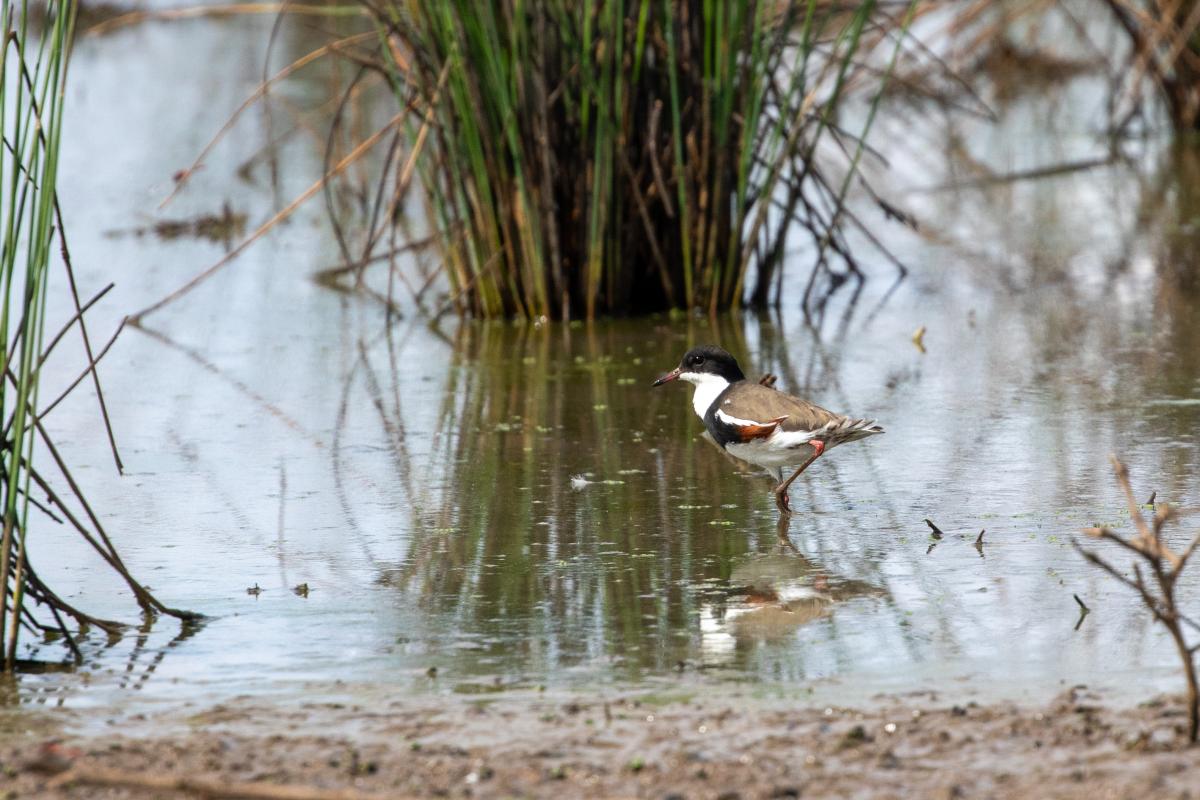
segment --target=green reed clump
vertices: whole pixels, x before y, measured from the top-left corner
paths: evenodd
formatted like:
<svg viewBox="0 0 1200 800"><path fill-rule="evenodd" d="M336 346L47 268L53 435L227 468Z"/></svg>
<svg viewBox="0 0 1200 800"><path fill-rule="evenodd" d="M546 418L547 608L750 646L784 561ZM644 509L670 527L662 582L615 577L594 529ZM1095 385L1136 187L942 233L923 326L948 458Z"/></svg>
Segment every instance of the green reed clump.
<svg viewBox="0 0 1200 800"><path fill-rule="evenodd" d="M62 219L56 193L67 65L77 9L76 0L52 0L37 10L37 27L32 24L30 4L1 0L0 21L5 35L0 69L0 221L3 245L0 255L0 341L4 343L3 370L0 374L0 416L4 426L0 446L0 670L11 671L17 666L21 631L61 637L78 659L81 654L63 618L72 618L82 630L94 625L111 634L119 632L120 624L92 617L68 604L40 579L29 557L31 508L42 512L42 519L66 524L78 531L123 578L144 610L191 618L196 615L164 607L131 577L42 423L44 419L73 388L90 375L99 396L106 427L108 421L94 364L108 349L94 354L83 319L85 311L112 287L81 304L62 230ZM62 336L78 325L89 363L82 374L52 401L39 404L42 367ZM62 327L46 336L47 301L52 290L71 297L75 312ZM40 460L48 454L66 488L61 494L35 465L35 450ZM51 285L50 274L55 252L60 252L68 280Z"/></svg>
<svg viewBox="0 0 1200 800"><path fill-rule="evenodd" d="M3 525L0 537L0 583L5 588L0 600L0 662L9 670L14 662L29 581L26 549L32 473L27 467L32 463L39 360L43 344L47 278L54 232L54 189L57 173L67 49L74 18L74 4L51 3L47 14L52 19L38 41L29 32L28 8L5 1L0 12L5 37L2 80L0 84L0 129L4 137L4 149L0 156L0 184L2 195L3 250L0 254L0 279L3 283L3 305L0 309L0 333L5 343L4 375L0 376L0 413L7 422L1 454Z"/></svg>
<svg viewBox="0 0 1200 800"><path fill-rule="evenodd" d="M875 3L660 0L526 0L411 2L392 0L366 6L380 26L392 89L413 110L407 130L454 301L460 312L482 316L569 317L643 313L672 308L716 310L773 303L788 235L798 224L817 246L817 267L841 278L861 274L841 232L849 217L842 202L862 151L861 141L834 124L838 106L856 81L878 86L887 69L867 66L868 52L902 27L903 19L884 18ZM841 159L836 178L818 166L817 146L828 138Z"/></svg>

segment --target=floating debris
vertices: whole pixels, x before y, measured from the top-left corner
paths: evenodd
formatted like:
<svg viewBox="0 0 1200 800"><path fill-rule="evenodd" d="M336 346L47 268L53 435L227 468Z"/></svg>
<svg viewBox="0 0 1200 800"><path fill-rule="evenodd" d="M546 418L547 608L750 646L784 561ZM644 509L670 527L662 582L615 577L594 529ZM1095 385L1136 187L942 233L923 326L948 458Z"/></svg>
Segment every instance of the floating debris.
<svg viewBox="0 0 1200 800"><path fill-rule="evenodd" d="M251 596L259 596L264 590L259 587L256 582L253 586L246 589L246 593Z"/></svg>
<svg viewBox="0 0 1200 800"><path fill-rule="evenodd" d="M923 343L923 339L926 332L926 326L921 325L913 334L911 339L913 343L922 354L926 353L926 349Z"/></svg>
<svg viewBox="0 0 1200 800"><path fill-rule="evenodd" d="M570 484L572 489L578 491L584 489L593 482L581 474L577 474L570 477Z"/></svg>
<svg viewBox="0 0 1200 800"><path fill-rule="evenodd" d="M923 520L931 530L932 537L936 540L940 540L944 535L940 528L933 523L930 519L927 518Z"/></svg>
<svg viewBox="0 0 1200 800"><path fill-rule="evenodd" d="M1077 594L1072 594L1072 596L1080 608L1080 615L1074 627L1074 631L1078 631L1084 620L1090 613L1090 609L1081 599Z"/></svg>
<svg viewBox="0 0 1200 800"><path fill-rule="evenodd" d="M293 587L292 592L300 597L307 598L309 594L309 586L306 581Z"/></svg>
<svg viewBox="0 0 1200 800"><path fill-rule="evenodd" d="M247 214L234 212L226 202L220 214L204 214L188 219L167 219L158 221L148 226L106 232L109 236L132 235L138 237L153 235L163 240L169 241L185 238L198 238L230 246L234 240L239 239L244 235L247 219Z"/></svg>

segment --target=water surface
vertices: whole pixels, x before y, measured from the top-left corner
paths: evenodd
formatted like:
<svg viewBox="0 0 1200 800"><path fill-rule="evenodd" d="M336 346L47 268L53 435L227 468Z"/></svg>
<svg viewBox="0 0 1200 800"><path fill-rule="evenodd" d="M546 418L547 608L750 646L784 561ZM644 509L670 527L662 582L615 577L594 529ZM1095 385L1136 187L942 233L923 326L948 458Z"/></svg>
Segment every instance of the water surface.
<svg viewBox="0 0 1200 800"><path fill-rule="evenodd" d="M195 630L166 619L114 642L87 636L88 663L75 674L23 675L17 692L22 703L104 709L106 719L191 707L248 695L280 699L372 693L461 695L638 688L701 691L735 682L773 696L860 699L885 689L1042 698L1069 684L1091 683L1133 700L1179 684L1171 645L1130 594L1078 558L1071 545L1083 525L1130 526L1106 459L1114 451L1129 463L1138 495L1195 507L1200 421L1200 303L1195 296L1197 203L1172 177L1196 170L1196 154L1153 146L1137 162L989 190L921 191L954 175L953 156L934 150L916 161L897 137L891 185L928 224L921 236L889 228L889 243L913 270L901 284L881 256L856 303L843 291L816 322L799 313L797 291L779 315L702 320L687 316L549 326L388 317L376 299L320 288L310 275L341 260L318 207L307 209L186 298L124 334L102 374L127 472L116 476L89 396L81 391L48 420L131 567L166 602L211 616ZM255 85L270 21L144 26L81 41L76 55L62 189L76 262L86 286L119 285L93 318L98 332L178 286L224 253L222 237L158 238L155 220L222 214L226 202L254 228L317 174L321 152L299 136L285 140L278 186L256 155L268 137L259 117L220 147L169 211L154 214L172 179ZM878 418L888 434L831 451L792 490L797 514L781 535L767 477L735 466L703 439L685 387L649 387L692 343L717 342L736 353L748 373L776 372L781 386L835 410ZM49 524L37 533L35 560L64 596L96 613L137 622L129 592L65 530ZM1022 135L1047 98L1010 108L987 154L997 166L1086 151L1093 143ZM129 99L118 76L151 66L173 90ZM318 107L320 85L297 84L292 102ZM28 657L59 658L52 644L32 646ZM1076 593L1094 610L1079 627ZM181 118L178 108L206 108L202 119ZM924 353L910 338L925 325ZM932 540L927 517L947 534ZM1199 596L1196 575L1181 590Z"/></svg>

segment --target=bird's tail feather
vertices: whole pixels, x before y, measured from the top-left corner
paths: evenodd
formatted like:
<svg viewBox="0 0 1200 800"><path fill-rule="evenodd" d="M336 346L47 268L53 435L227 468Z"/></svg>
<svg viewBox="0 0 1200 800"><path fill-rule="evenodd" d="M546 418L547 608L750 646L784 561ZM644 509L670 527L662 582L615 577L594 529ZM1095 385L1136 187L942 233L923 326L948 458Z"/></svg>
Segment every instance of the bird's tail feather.
<svg viewBox="0 0 1200 800"><path fill-rule="evenodd" d="M884 429L872 419L857 419L845 417L830 422L824 427L827 432L828 438L842 442L854 441L874 435L884 433Z"/></svg>

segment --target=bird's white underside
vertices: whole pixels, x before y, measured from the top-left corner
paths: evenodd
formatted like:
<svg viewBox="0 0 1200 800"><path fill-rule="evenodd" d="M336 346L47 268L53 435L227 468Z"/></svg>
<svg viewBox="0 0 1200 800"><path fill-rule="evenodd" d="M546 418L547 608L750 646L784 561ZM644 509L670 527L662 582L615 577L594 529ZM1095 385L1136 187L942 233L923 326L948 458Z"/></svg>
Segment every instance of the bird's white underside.
<svg viewBox="0 0 1200 800"><path fill-rule="evenodd" d="M724 450L736 458L766 469L773 475L778 476L780 468L795 465L808 456L797 451L815 438L826 438L828 447L847 441L872 435L868 429L874 421L840 418L816 430L800 431L786 431L777 429L767 436L743 443L729 443ZM695 385L693 407L697 415L703 420L708 410L730 383L723 378L714 374L684 372L678 377ZM746 420L734 417L718 409L715 415L723 422L737 426L770 424L770 420Z"/></svg>

